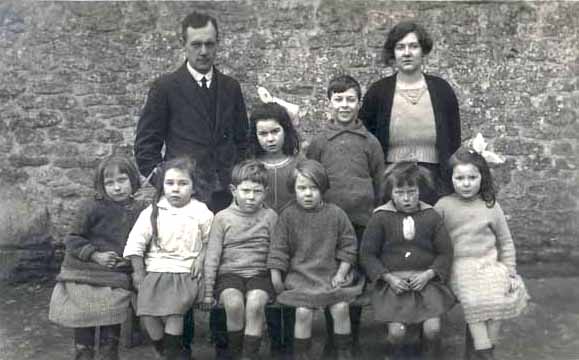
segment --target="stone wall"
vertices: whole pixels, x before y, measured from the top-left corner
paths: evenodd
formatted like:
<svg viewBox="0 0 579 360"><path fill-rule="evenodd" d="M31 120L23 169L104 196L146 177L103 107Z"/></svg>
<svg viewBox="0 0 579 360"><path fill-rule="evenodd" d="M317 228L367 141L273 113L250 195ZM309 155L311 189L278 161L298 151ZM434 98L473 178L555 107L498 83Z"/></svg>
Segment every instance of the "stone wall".
<svg viewBox="0 0 579 360"><path fill-rule="evenodd" d="M326 107L325 88L332 75L345 72L357 77L364 87L392 71L382 64L381 50L386 32L400 19L415 18L425 25L435 40L435 48L427 60L426 70L449 80L459 96L464 138L482 131L496 151L506 156L508 162L494 169L500 190L499 199L509 218L521 262L572 262L579 258L577 141L579 104L579 2L438 2L344 1L271 1L261 0L205 2L37 2L10 0L0 3L0 182L3 189L18 189L22 202L47 211L53 224L47 229L58 244L75 215L80 200L91 195L93 169L98 160L115 151L131 154L135 125L152 79L179 66L184 57L178 35L180 19L195 8L217 16L221 34L218 67L241 81L249 110L257 100L256 85L266 86L274 95L301 105L306 112L299 130L306 140L322 126Z"/></svg>

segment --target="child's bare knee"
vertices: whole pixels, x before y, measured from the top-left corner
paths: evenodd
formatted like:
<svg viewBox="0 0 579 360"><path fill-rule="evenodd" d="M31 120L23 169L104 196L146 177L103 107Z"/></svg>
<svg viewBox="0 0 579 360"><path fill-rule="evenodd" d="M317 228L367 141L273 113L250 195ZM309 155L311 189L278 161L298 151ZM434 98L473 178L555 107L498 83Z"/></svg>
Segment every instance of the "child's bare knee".
<svg viewBox="0 0 579 360"><path fill-rule="evenodd" d="M389 323L388 326L388 340L393 343L398 343L402 342L406 334L406 327L404 324L400 323Z"/></svg>
<svg viewBox="0 0 579 360"><path fill-rule="evenodd" d="M302 307L298 307L296 310L295 318L297 323L307 324L312 322L313 318L313 310L308 308Z"/></svg>
<svg viewBox="0 0 579 360"><path fill-rule="evenodd" d="M349 304L345 302L342 302L335 304L330 307L330 311L335 321L344 321L348 320L349 316Z"/></svg>
<svg viewBox="0 0 579 360"><path fill-rule="evenodd" d="M265 311L265 306L268 300L268 295L264 291L258 290L252 290L247 294L246 305L246 311L250 314L257 314Z"/></svg>
<svg viewBox="0 0 579 360"><path fill-rule="evenodd" d="M243 294L237 290L233 289L225 289L221 295L221 301L227 313L243 313L244 309L244 301Z"/></svg>
<svg viewBox="0 0 579 360"><path fill-rule="evenodd" d="M437 338L440 334L441 328L441 323L439 318L432 318L434 319L429 319L423 322L423 332L424 336L428 339L433 339Z"/></svg>

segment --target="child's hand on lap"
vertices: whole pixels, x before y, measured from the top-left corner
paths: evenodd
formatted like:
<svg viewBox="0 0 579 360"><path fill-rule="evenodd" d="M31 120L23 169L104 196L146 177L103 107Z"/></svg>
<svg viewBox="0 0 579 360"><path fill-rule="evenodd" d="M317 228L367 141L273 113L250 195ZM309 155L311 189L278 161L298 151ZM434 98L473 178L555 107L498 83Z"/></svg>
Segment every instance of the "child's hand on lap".
<svg viewBox="0 0 579 360"><path fill-rule="evenodd" d="M346 276L342 275L341 272L337 272L331 280L331 284L334 288L343 286L346 282Z"/></svg>
<svg viewBox="0 0 579 360"><path fill-rule="evenodd" d="M91 260L96 263L109 268L113 268L116 264L119 257L118 254L113 251L101 252L97 252L95 251L91 256Z"/></svg>
<svg viewBox="0 0 579 360"><path fill-rule="evenodd" d="M409 280L409 285L412 290L417 291L421 291L426 285L434 276L435 274L433 270L429 269L418 274L412 276Z"/></svg>
<svg viewBox="0 0 579 360"><path fill-rule="evenodd" d="M409 284L406 280L392 274L388 273L383 275L382 276L383 280L386 281L397 295L410 290Z"/></svg>

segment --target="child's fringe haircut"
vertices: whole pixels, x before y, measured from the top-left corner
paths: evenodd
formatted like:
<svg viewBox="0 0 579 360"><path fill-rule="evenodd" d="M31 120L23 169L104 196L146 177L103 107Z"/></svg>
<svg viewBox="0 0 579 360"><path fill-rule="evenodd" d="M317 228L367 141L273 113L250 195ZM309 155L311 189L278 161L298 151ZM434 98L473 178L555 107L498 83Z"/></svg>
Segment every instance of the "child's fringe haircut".
<svg viewBox="0 0 579 360"><path fill-rule="evenodd" d="M405 185L416 186L420 188L427 188L435 191L431 172L427 169L418 165L417 162L411 161L401 161L388 166L384 173L382 181L382 196L385 202L389 201L391 198L393 188Z"/></svg>

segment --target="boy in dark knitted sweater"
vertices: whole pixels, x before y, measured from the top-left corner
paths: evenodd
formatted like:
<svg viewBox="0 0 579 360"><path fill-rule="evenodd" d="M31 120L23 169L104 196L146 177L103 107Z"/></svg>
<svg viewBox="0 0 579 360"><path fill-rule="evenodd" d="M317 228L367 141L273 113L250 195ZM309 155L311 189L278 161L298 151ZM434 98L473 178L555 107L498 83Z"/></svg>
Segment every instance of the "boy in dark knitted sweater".
<svg viewBox="0 0 579 360"><path fill-rule="evenodd" d="M224 306L227 317L227 327L229 339L229 350L234 359L238 359L243 351L247 359L254 359L259 351L265 317L265 305L275 297L270 275L266 265L271 236L277 220L277 214L272 210L263 206L268 176L264 164L255 160L248 160L235 166L232 172L231 191L235 202L216 215L212 224L204 267L206 288L204 303L208 306L217 301Z"/></svg>
<svg viewBox="0 0 579 360"><path fill-rule="evenodd" d="M330 81L327 92L330 105L331 119L325 130L321 135L314 137L308 148L306 156L311 159L317 160L326 168L330 181L330 188L324 196L325 201L336 204L345 211L353 225L357 238L358 250L367 223L371 216L373 210L380 202L380 181L384 168L384 156L380 143L375 136L370 133L358 119L358 113L361 106L361 89L359 84L352 76L342 75L334 78ZM354 304L350 306L350 312L354 349L358 350L359 342L359 330L362 307ZM325 352L329 354L333 348L332 327L332 318L328 310L325 313L328 337Z"/></svg>

